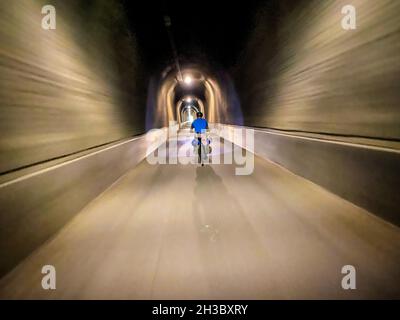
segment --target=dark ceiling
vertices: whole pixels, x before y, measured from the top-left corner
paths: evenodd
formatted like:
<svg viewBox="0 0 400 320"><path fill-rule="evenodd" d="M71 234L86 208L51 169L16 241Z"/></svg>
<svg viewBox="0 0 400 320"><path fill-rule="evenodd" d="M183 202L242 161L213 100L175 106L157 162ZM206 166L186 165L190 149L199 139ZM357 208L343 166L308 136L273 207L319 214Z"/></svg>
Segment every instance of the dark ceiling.
<svg viewBox="0 0 400 320"><path fill-rule="evenodd" d="M164 15L170 16L172 23L171 29L181 63L188 62L205 62L228 70L234 66L244 47L249 34L253 28L254 18L258 8L268 2L267 0L261 1L250 0L246 1L220 1L216 0L192 1L162 1L148 0L141 1L121 0L129 20L130 25L136 36L145 63L149 72L158 72L173 61L173 56L164 21Z"/></svg>

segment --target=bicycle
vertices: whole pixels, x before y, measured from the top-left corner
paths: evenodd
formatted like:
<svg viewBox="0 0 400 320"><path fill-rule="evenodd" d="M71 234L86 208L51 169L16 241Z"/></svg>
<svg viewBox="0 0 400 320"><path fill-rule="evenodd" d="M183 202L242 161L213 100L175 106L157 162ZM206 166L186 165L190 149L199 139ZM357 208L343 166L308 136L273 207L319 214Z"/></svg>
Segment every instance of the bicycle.
<svg viewBox="0 0 400 320"><path fill-rule="evenodd" d="M208 153L211 153L210 139L206 137L204 137L200 134L197 134L196 136L197 142L197 146L198 163L202 165L200 166L204 166L204 161L208 159L207 156Z"/></svg>

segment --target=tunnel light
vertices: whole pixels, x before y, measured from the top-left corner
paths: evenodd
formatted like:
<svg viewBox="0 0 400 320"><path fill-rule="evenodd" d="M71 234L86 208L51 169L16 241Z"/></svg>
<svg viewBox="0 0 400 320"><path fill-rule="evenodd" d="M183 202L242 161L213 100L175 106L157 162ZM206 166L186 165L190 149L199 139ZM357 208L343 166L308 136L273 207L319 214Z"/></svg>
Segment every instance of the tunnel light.
<svg viewBox="0 0 400 320"><path fill-rule="evenodd" d="M190 85L191 84L193 80L191 76L188 75L184 77L184 82L186 85Z"/></svg>
<svg viewBox="0 0 400 320"><path fill-rule="evenodd" d="M186 102L191 103L192 101L192 99L191 98L187 98L186 101Z"/></svg>

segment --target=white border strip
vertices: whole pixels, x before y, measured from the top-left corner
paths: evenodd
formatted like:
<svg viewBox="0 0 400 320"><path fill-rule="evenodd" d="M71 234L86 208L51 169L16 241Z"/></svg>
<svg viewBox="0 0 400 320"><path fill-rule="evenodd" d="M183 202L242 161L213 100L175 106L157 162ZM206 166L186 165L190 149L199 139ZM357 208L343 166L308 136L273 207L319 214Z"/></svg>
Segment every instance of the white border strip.
<svg viewBox="0 0 400 320"><path fill-rule="evenodd" d="M0 184L0 189L25 180L47 172L51 171L70 164L83 159L88 158L93 156L111 149L119 147L123 145L134 141L140 139L146 138L147 133L141 135L108 147L104 147L104 148L88 154L82 155L70 160L39 170L14 179Z"/></svg>

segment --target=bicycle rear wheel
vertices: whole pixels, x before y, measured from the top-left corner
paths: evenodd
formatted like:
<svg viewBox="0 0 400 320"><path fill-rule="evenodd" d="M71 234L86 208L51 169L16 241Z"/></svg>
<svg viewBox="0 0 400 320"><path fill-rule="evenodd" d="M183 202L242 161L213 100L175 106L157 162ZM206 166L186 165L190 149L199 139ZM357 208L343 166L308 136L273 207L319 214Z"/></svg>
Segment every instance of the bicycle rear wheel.
<svg viewBox="0 0 400 320"><path fill-rule="evenodd" d="M200 164L202 162L201 153L202 145L201 138L199 138L198 141L199 141L198 150L198 163Z"/></svg>

